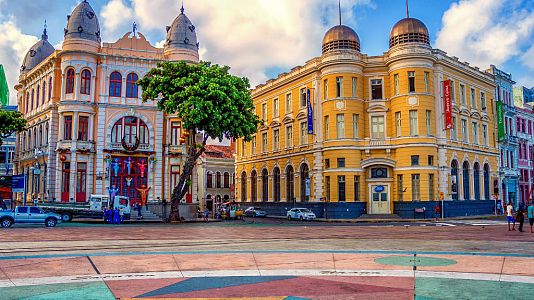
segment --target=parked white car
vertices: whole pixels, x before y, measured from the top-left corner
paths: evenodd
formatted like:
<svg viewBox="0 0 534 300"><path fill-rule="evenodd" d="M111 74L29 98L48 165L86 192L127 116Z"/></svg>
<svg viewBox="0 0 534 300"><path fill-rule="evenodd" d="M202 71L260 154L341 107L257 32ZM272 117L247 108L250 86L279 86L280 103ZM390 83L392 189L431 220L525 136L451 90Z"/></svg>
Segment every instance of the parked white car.
<svg viewBox="0 0 534 300"><path fill-rule="evenodd" d="M291 220L296 219L303 221L301 220L312 220L316 219L316 215L310 210L306 208L293 208L287 212L287 219L291 221Z"/></svg>

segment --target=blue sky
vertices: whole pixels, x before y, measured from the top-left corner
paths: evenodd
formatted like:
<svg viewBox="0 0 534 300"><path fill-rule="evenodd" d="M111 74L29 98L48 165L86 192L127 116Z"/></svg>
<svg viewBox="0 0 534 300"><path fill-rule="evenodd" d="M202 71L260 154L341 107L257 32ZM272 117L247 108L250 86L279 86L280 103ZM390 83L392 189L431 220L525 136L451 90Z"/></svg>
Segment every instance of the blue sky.
<svg viewBox="0 0 534 300"><path fill-rule="evenodd" d="M320 54L322 37L328 28L337 24L337 0L185 0L186 13L196 26L201 47L201 58L231 66L235 73L251 78L252 83L256 84L298 65ZM534 0L410 0L410 16L423 20L430 32L432 46L446 51L450 54L485 69L492 63L511 74L521 84L534 87ZM60 47L67 16L80 0L0 0L0 62L6 67L10 86L14 85L21 61L27 49L40 37L45 19L47 20L49 40L53 45ZM163 40L165 29L179 13L179 0L88 0L99 16L104 42L112 42L131 29L131 24L136 20L140 29L154 46ZM360 36L362 52L371 55L379 55L388 50L388 38L391 27L405 15L405 0L341 0L344 23L354 28Z"/></svg>

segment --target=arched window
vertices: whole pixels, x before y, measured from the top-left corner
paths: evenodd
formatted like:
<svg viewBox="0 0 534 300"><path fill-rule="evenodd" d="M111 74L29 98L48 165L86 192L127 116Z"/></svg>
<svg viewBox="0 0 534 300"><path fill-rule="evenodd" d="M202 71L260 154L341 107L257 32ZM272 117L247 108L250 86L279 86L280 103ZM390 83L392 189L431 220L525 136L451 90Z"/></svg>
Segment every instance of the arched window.
<svg viewBox="0 0 534 300"><path fill-rule="evenodd" d="M38 147L37 146L37 131L35 126L33 129L33 137L32 148Z"/></svg>
<svg viewBox="0 0 534 300"><path fill-rule="evenodd" d="M463 174L462 175L463 179L462 184L463 182L463 186L464 200L470 200L470 191L469 168L469 163L466 161L465 160L462 166L462 170Z"/></svg>
<svg viewBox="0 0 534 300"><path fill-rule="evenodd" d="M268 202L268 173L267 169L263 169L262 174L262 201L264 202Z"/></svg>
<svg viewBox="0 0 534 300"><path fill-rule="evenodd" d="M90 94L91 82L91 72L88 70L86 69L82 71L81 76L80 93L83 94L88 95Z"/></svg>
<svg viewBox="0 0 534 300"><path fill-rule="evenodd" d="M44 106L46 94L46 80L44 80L42 84L42 97L41 102Z"/></svg>
<svg viewBox="0 0 534 300"><path fill-rule="evenodd" d="M51 99L52 93L52 77L49 78L48 95L48 101L52 100Z"/></svg>
<svg viewBox="0 0 534 300"><path fill-rule="evenodd" d="M484 176L483 180L484 188L484 197L486 200L490 200L490 194L489 179L490 181L489 174L489 165L486 163L484 166L484 171L483 176Z"/></svg>
<svg viewBox="0 0 534 300"><path fill-rule="evenodd" d="M308 164L302 164L300 170L300 196L301 202L304 202L308 200L308 195L306 195L307 190L307 186L310 184L309 181L309 169L307 165Z"/></svg>
<svg viewBox="0 0 534 300"><path fill-rule="evenodd" d="M216 172L216 186L217 188L221 188L222 187L221 183L222 185L222 177L220 172Z"/></svg>
<svg viewBox="0 0 534 300"><path fill-rule="evenodd" d="M30 110L33 110L34 106L34 101L35 91L36 90L32 89L31 98L31 103Z"/></svg>
<svg viewBox="0 0 534 300"><path fill-rule="evenodd" d="M44 144L47 145L48 145L49 131L49 126L48 121L45 126L45 139Z"/></svg>
<svg viewBox="0 0 534 300"><path fill-rule="evenodd" d="M21 147L24 151L27 150L27 143L26 132L23 133L22 147Z"/></svg>
<svg viewBox="0 0 534 300"><path fill-rule="evenodd" d="M288 166L286 170L286 194L287 202L292 202L294 197L294 170L292 166Z"/></svg>
<svg viewBox="0 0 534 300"><path fill-rule="evenodd" d="M112 97L121 97L122 81L122 75L118 72L114 71L116 72L111 73L110 77L109 96Z"/></svg>
<svg viewBox="0 0 534 300"><path fill-rule="evenodd" d="M257 200L257 173L254 169L251 173L251 200L252 202L256 202Z"/></svg>
<svg viewBox="0 0 534 300"><path fill-rule="evenodd" d="M139 140L139 144L149 144L149 136L150 138L148 127L144 121L139 118L133 116L129 116L119 119L114 125L112 129L111 138L112 143L121 143L124 137L126 144L136 144L136 138L140 139Z"/></svg>
<svg viewBox="0 0 534 300"><path fill-rule="evenodd" d="M230 174L227 172L225 172L224 175L224 188L229 188L230 182Z"/></svg>
<svg viewBox="0 0 534 300"><path fill-rule="evenodd" d="M452 199L454 200L458 200L459 198L458 183L459 185L458 178L458 162L455 160L453 160L451 164L451 189Z"/></svg>
<svg viewBox="0 0 534 300"><path fill-rule="evenodd" d="M138 98L138 87L136 84L136 83L138 79L138 75L134 73L127 74L126 98Z"/></svg>
<svg viewBox="0 0 534 300"><path fill-rule="evenodd" d="M247 200L247 177L246 172L243 172L241 176L241 198L242 202L246 202Z"/></svg>
<svg viewBox="0 0 534 300"><path fill-rule="evenodd" d="M477 162L475 162L473 167L474 187L474 200L481 200L480 195L480 172L479 163Z"/></svg>
<svg viewBox="0 0 534 300"><path fill-rule="evenodd" d="M207 172L207 177L206 184L207 188L213 188L213 176L211 172Z"/></svg>
<svg viewBox="0 0 534 300"><path fill-rule="evenodd" d="M28 113L29 109L27 108L29 108L30 100L30 93L28 92L27 91L26 98L25 112Z"/></svg>
<svg viewBox="0 0 534 300"><path fill-rule="evenodd" d="M39 146L42 146L43 144L43 126L41 125L40 124L39 129L38 142Z"/></svg>
<svg viewBox="0 0 534 300"><path fill-rule="evenodd" d="M71 94L75 91L74 90L75 72L73 68L69 68L67 71L66 76L66 86L65 93L67 94Z"/></svg>
<svg viewBox="0 0 534 300"><path fill-rule="evenodd" d="M36 95L36 99L34 100L36 100L35 105L36 109L39 105L40 97L41 94L40 91L40 85L37 85Z"/></svg>
<svg viewBox="0 0 534 300"><path fill-rule="evenodd" d="M275 202L279 202L281 197L280 188L280 170L278 167L275 167L274 171L273 169L273 186L274 200Z"/></svg>

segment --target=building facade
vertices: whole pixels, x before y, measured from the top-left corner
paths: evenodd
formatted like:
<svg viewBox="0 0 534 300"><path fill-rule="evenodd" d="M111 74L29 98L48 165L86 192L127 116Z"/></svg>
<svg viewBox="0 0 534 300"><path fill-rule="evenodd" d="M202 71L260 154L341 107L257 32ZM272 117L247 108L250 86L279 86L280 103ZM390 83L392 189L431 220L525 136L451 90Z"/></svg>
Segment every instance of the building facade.
<svg viewBox="0 0 534 300"><path fill-rule="evenodd" d="M45 201L86 202L91 194L104 194L113 193L130 197L133 202L140 201L142 194L148 192L148 202L170 198L172 188L176 185L186 154L183 138L187 136L182 130L180 121L176 116L165 114L157 109L155 101L143 103L141 97L142 91L135 83L160 61L183 61L198 62L198 46L195 28L182 10L167 30L167 38L163 48L157 48L151 45L142 34L134 30L113 43L102 43L98 16L87 1L82 1L67 18L64 41L61 50L57 50L48 42L46 27L40 41L30 48L24 60L16 89L18 93L18 104L28 121L27 131L19 134L15 168L16 174L28 174L27 199L40 199ZM196 181L194 177L192 187L186 198L189 203L196 198ZM23 193L16 196L22 202Z"/></svg>
<svg viewBox="0 0 534 300"><path fill-rule="evenodd" d="M16 134L13 134L10 136L2 139L2 145L0 145L0 197L3 199L12 199L11 191L11 187L13 171L13 164L16 145ZM5 106L1 109L8 111L17 111L17 106Z"/></svg>
<svg viewBox="0 0 534 300"><path fill-rule="evenodd" d="M528 89L521 86L514 88L514 100L517 112L515 125L518 139L518 160L517 169L519 173L519 177L518 198L517 203L522 203L527 205L529 200L533 199L534 181L534 96L534 89Z"/></svg>
<svg viewBox="0 0 534 300"><path fill-rule="evenodd" d="M236 194L239 200L265 206L270 214L283 214L292 206L311 207L319 216L337 218L355 218L363 213L376 214L397 214L412 218L417 208L433 209L431 201L444 199L454 207L454 214L493 213L492 191L490 187L498 177L498 154L494 118L494 96L495 84L492 76L437 49L431 49L428 30L422 22L413 18L405 18L394 25L389 38L390 49L381 56L369 56L360 52L360 39L354 30L341 24L330 29L324 36L321 55L255 88L252 92L256 113L264 120L252 142L237 141L236 164L237 187ZM450 88L451 106L446 114L444 104L444 81Z"/></svg>
<svg viewBox="0 0 534 300"><path fill-rule="evenodd" d="M235 184L234 149L232 142L231 146L215 145L206 145L206 150L197 162L198 192L198 196L201 201L201 208L205 206L211 211L220 204L235 200L234 189Z"/></svg>

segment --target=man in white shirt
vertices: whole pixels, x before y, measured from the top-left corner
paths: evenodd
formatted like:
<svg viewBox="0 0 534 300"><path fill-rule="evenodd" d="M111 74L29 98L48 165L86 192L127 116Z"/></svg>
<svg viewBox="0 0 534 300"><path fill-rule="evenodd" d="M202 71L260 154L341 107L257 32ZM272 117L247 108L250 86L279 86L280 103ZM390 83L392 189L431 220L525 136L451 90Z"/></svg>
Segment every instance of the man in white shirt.
<svg viewBox="0 0 534 300"><path fill-rule="evenodd" d="M512 201L510 201L507 206L507 214L508 230L511 231L515 231L515 221L516 221L513 216L513 206L511 202ZM510 223L513 223L512 230L510 227Z"/></svg>

